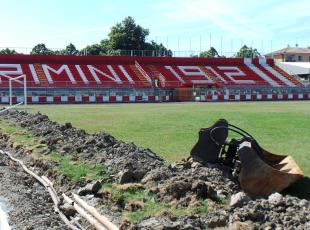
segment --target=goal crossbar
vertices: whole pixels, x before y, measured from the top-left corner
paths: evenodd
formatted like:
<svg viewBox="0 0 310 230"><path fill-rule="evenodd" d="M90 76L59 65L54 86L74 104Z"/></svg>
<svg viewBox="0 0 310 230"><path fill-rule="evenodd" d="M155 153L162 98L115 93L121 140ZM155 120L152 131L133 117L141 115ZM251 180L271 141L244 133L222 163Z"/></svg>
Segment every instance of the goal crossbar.
<svg viewBox="0 0 310 230"><path fill-rule="evenodd" d="M19 76L13 77L4 74L0 74L0 81L2 76L3 77L9 80L9 107L6 108L6 110L16 107L16 106L24 104L24 108L26 112L27 108L27 82L26 75L24 74ZM13 102L12 87L12 82L15 82L20 84L23 85L23 92L24 96L23 98L23 102L17 104L13 106Z"/></svg>

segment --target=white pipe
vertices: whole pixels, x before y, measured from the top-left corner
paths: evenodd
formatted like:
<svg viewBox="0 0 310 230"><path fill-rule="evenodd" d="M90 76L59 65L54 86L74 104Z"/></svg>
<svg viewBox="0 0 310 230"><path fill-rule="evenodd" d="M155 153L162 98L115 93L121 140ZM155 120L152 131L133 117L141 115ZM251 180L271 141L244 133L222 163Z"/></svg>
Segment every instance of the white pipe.
<svg viewBox="0 0 310 230"><path fill-rule="evenodd" d="M22 102L19 103L11 106L10 106L3 108L5 109L0 110L0 113L2 113L8 110L16 107L24 103Z"/></svg>
<svg viewBox="0 0 310 230"><path fill-rule="evenodd" d="M26 75L22 75L17 77L13 77L10 79L14 80L17 80L22 78Z"/></svg>
<svg viewBox="0 0 310 230"><path fill-rule="evenodd" d="M82 201L81 197L76 194L73 194L73 196L76 202L92 215L102 224L109 230L118 230L119 228L115 225L108 219L104 216L103 216L93 207L89 205L83 200Z"/></svg>
<svg viewBox="0 0 310 230"><path fill-rule="evenodd" d="M23 82L18 80L19 79L24 77L26 75L22 75L14 78L15 77L11 77L4 74L0 74L0 76L4 77L10 80L12 80L21 84L23 84Z"/></svg>
<svg viewBox="0 0 310 230"><path fill-rule="evenodd" d="M74 207L77 212L83 217L93 226L98 230L106 230L106 228L97 220L94 217L88 213L80 206L76 203L70 198L64 194L62 194L63 197L66 202Z"/></svg>
<svg viewBox="0 0 310 230"><path fill-rule="evenodd" d="M60 217L70 229L75 230L79 230L79 228L78 228L71 223L64 214L60 211L58 207L59 203L59 199L54 191L55 191L52 186L49 185L49 182L46 181L30 170L24 165L22 161L15 158L8 152L3 152L5 151L0 150L0 153L3 154L7 155L11 160L17 162L23 169L25 171L30 175L33 177L47 189L54 203L54 209L55 213L58 213ZM0 230L2 230L2 228L0 228Z"/></svg>

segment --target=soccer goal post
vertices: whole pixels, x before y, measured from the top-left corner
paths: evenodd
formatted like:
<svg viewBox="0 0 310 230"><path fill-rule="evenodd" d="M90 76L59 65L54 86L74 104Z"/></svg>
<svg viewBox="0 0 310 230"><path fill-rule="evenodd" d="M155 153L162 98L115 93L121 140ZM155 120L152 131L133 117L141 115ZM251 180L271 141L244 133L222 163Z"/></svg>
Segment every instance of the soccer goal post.
<svg viewBox="0 0 310 230"><path fill-rule="evenodd" d="M4 74L0 74L0 80L2 76L3 77L9 80L9 107L4 110L6 110L23 104L24 106L24 110L27 111L27 79L25 74L19 76L13 77ZM23 85L23 101L14 105L13 104L13 82L19 83L19 84Z"/></svg>

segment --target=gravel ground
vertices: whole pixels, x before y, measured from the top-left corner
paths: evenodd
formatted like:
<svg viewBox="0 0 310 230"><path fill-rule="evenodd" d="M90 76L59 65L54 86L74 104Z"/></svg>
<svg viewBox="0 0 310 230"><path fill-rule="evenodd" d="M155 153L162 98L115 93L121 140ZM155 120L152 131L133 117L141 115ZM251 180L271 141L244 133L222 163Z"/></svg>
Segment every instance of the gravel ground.
<svg viewBox="0 0 310 230"><path fill-rule="evenodd" d="M59 218L58 215L53 212L53 203L47 191L30 176L23 171L20 167L8 160L8 157L0 154L0 197L5 198L10 224L12 229L21 230L28 230L32 229L43 230L50 229L57 230L55 229L63 230L68 229Z"/></svg>

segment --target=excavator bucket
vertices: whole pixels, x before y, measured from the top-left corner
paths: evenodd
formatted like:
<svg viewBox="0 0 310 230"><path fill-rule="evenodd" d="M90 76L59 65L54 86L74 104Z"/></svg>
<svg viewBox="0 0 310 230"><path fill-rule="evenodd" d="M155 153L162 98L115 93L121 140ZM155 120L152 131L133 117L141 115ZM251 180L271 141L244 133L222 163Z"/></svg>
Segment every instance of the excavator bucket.
<svg viewBox="0 0 310 230"><path fill-rule="evenodd" d="M262 197L267 196L275 192L280 192L300 179L304 174L291 156L273 154L261 148L254 138L250 134L236 126L230 124L224 119L220 119L212 126L208 128L204 128L200 129L198 142L194 146L191 151L191 156L193 159L202 163L217 163L225 165L232 168L233 175L237 175L242 189L252 197ZM240 139L234 139L227 141L228 131L232 131L243 137Z"/></svg>
<svg viewBox="0 0 310 230"><path fill-rule="evenodd" d="M195 144L191 151L191 157L195 160L204 163L219 163L219 157L221 149L221 147L225 142L228 136L228 123L225 119L220 119L212 126L208 128L204 128L200 129L199 134L198 142ZM220 129L216 129L213 134L213 136L211 136L211 131L220 127L225 127Z"/></svg>
<svg viewBox="0 0 310 230"><path fill-rule="evenodd" d="M275 192L280 192L286 188L291 185L304 176L303 172L298 166L294 160L291 156L287 156L277 155L268 152L260 147L254 139L253 141L249 142L245 142L241 144L237 154L239 157L241 164L241 171L239 175L239 180L241 188L248 194L253 197L260 197L267 196Z"/></svg>

